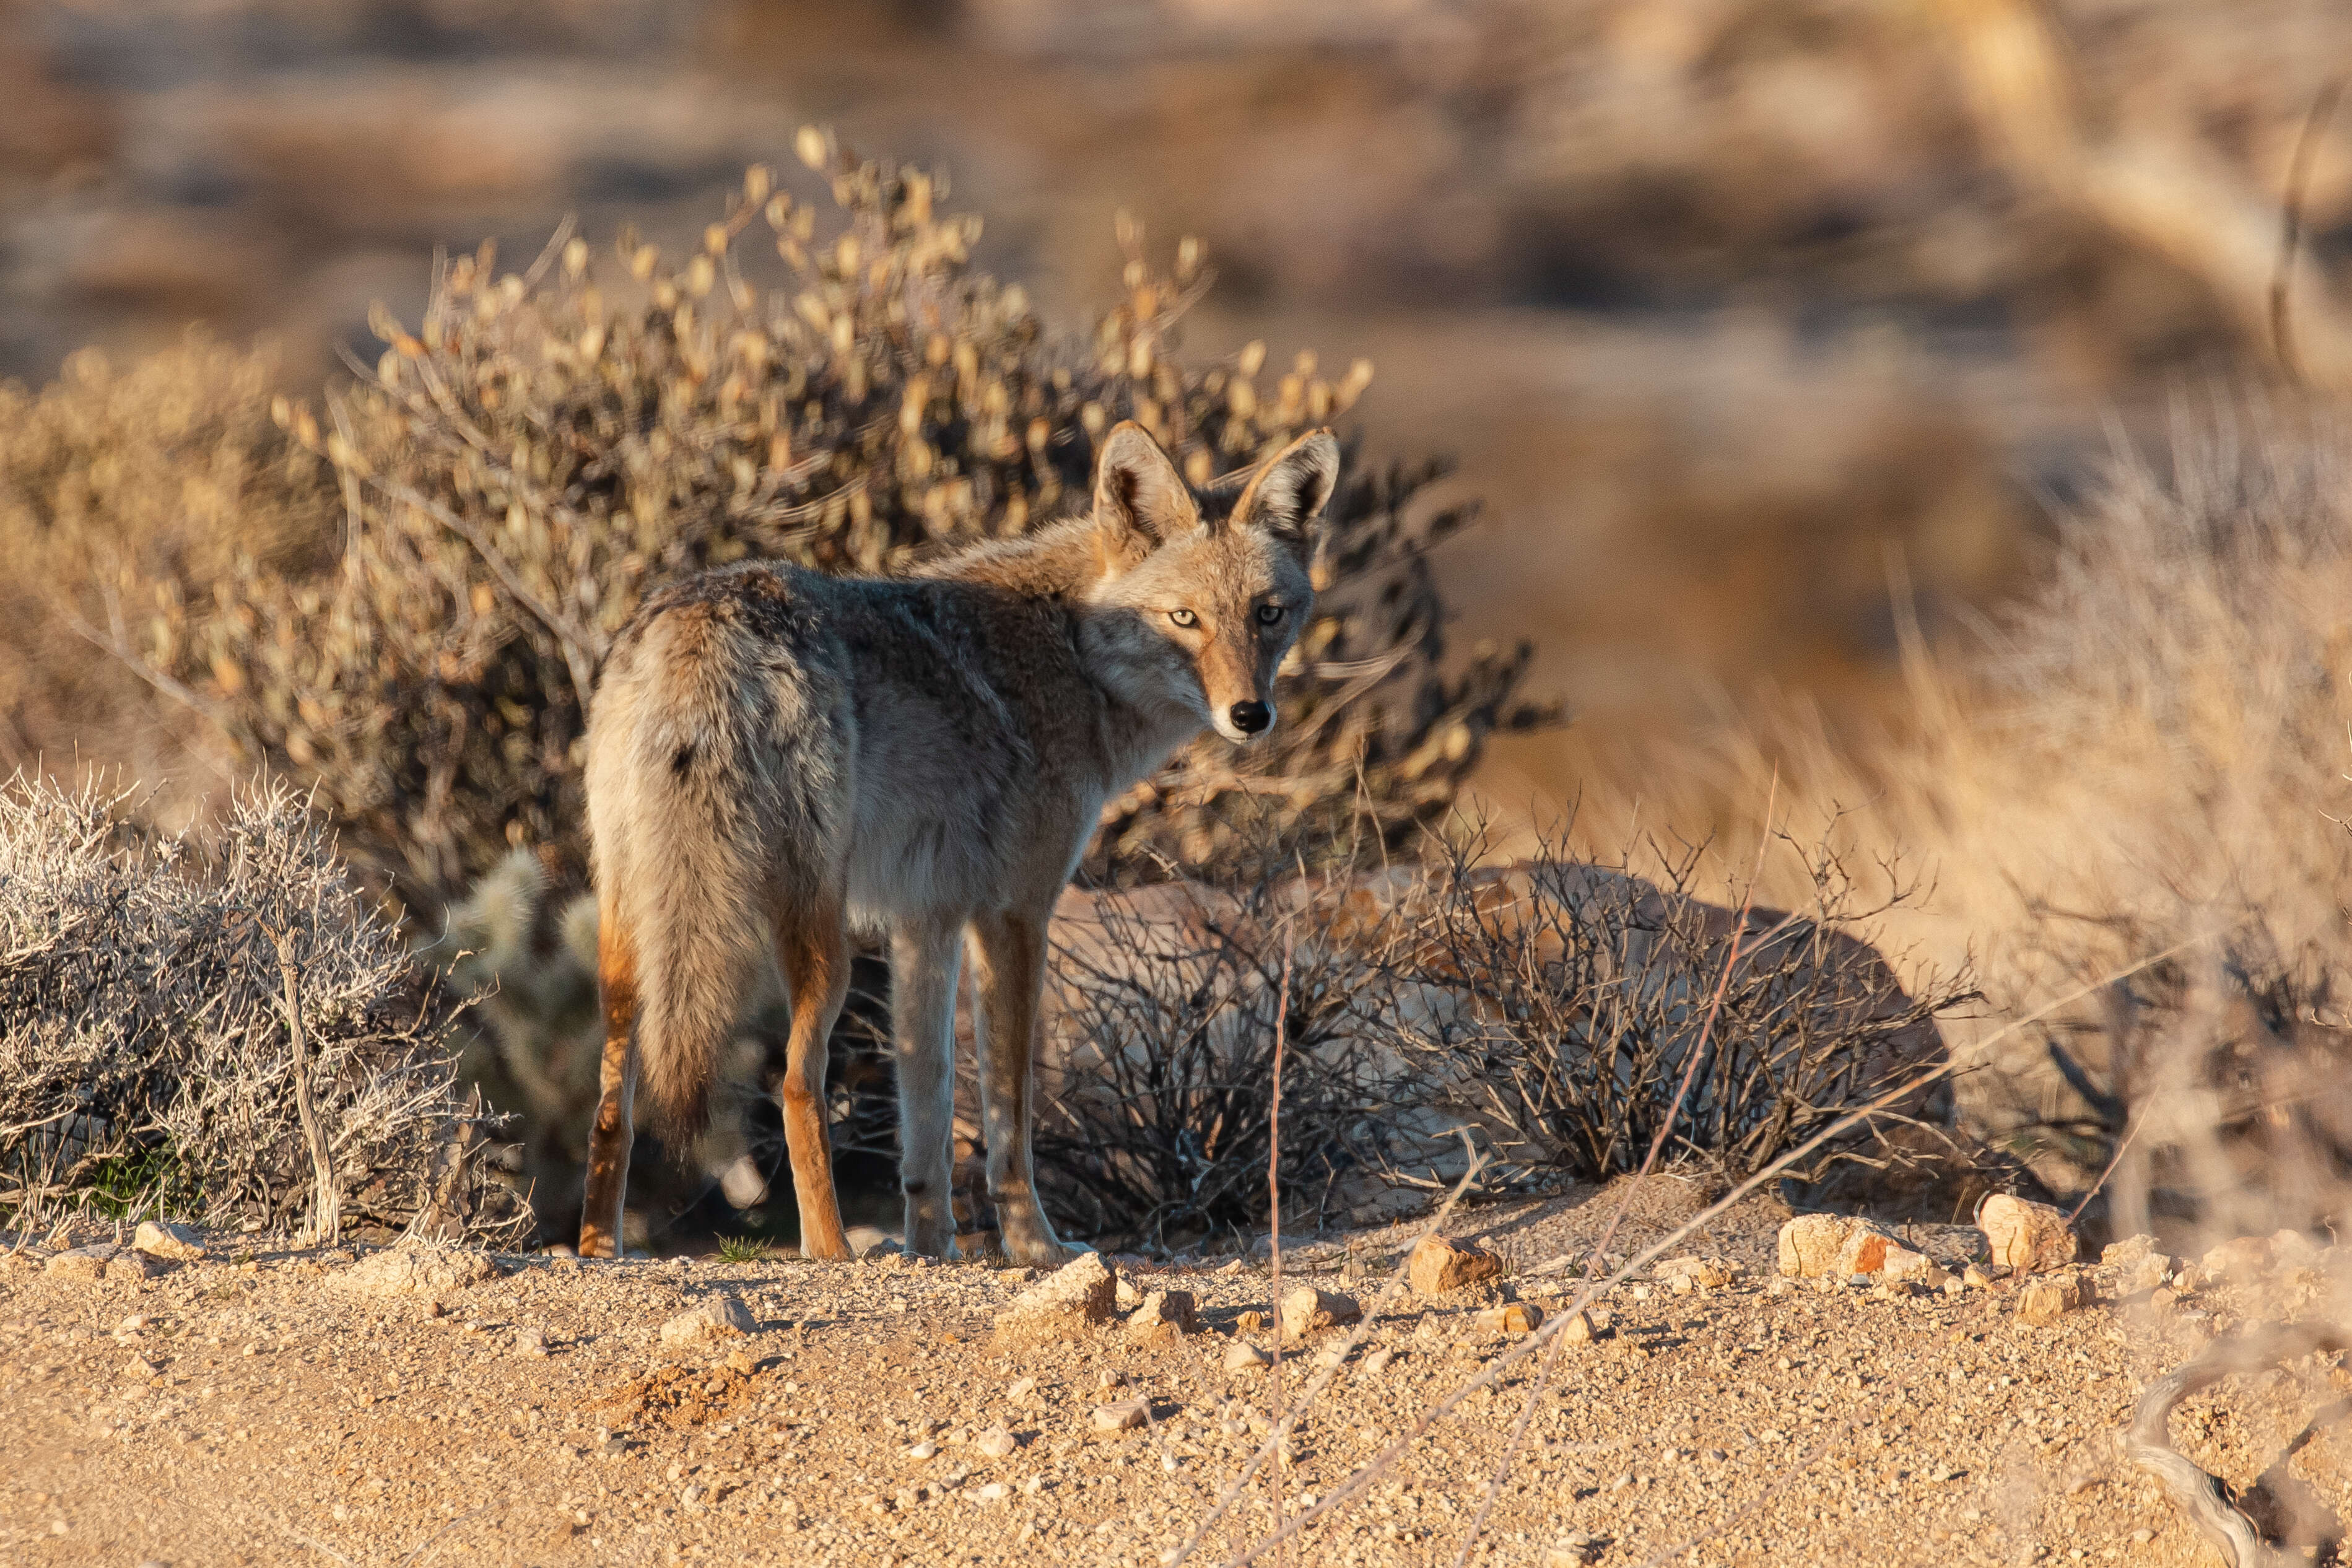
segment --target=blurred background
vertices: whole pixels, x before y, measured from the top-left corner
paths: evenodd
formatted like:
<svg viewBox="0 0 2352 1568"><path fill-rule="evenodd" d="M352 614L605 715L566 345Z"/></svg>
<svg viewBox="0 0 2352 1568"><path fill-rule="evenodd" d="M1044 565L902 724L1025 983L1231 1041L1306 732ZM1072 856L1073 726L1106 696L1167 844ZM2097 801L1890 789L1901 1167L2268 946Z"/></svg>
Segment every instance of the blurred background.
<svg viewBox="0 0 2352 1568"><path fill-rule="evenodd" d="M566 213L600 246L626 220L657 241L690 243L752 162L785 163L801 123L829 123L851 147L946 171L952 205L987 216L978 259L1076 331L1119 292L1113 213L1131 209L1160 244L1201 236L1218 281L1186 329L1194 358L1263 338L1277 364L1304 346L1379 369L1357 413L1375 452L1458 457L1454 492L1485 498L1486 523L1441 559L1464 637L1537 641L1532 689L1566 700L1575 725L1496 743L1482 782L1498 808L1571 798L1591 768L1637 775L1651 746L1727 722L1762 688L1803 694L1840 730L1901 721L1893 584L1906 584L1931 633L1959 626L2030 571L2050 517L2117 439L2170 418L2214 378L2352 380L2352 113L2315 113L2352 57L2352 8L2326 0L908 0L863 5L822 0L19 0L0 18L0 373L38 385L85 343L134 354L206 321L226 340L277 336L290 391L320 385L347 344L373 361L370 301L416 319L440 248L531 256ZM2301 207L2283 365L2274 297L2291 180Z"/></svg>

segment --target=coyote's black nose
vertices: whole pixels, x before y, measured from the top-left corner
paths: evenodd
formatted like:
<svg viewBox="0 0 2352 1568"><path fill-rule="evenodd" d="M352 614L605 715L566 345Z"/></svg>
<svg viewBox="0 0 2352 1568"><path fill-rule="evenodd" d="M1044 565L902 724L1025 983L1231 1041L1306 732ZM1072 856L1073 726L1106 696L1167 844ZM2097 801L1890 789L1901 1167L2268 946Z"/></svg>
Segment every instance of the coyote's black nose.
<svg viewBox="0 0 2352 1568"><path fill-rule="evenodd" d="M1272 721L1272 716L1266 705L1257 701L1245 701L1233 705L1229 711L1229 718L1235 728L1246 734L1255 734L1266 729Z"/></svg>

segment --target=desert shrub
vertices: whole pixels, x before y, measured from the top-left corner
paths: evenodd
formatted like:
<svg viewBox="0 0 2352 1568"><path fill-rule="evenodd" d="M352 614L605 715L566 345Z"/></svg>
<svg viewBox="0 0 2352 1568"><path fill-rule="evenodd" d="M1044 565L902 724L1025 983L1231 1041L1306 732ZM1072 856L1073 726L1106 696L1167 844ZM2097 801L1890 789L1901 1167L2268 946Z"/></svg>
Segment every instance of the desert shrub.
<svg viewBox="0 0 2352 1568"><path fill-rule="evenodd" d="M1333 928L1284 884L1263 879L1234 893L1186 882L1096 897L1057 923L1034 1144L1043 1202L1075 1235L1159 1247L1262 1226L1268 1212L1277 1016L1284 1029L1279 1172L1287 1217L1311 1226L1360 1206L1397 1152L1391 1128L1406 1082L1373 1043L1365 1012L1387 1000L1370 943L1333 940Z"/></svg>
<svg viewBox="0 0 2352 1568"><path fill-rule="evenodd" d="M1963 975L1901 979L1871 939L1890 910L1924 896L1916 882L1866 897L1830 850L1804 845L1813 897L1796 913L1713 903L1694 894L1704 850L1686 847L1654 882L1613 861L1486 862L1484 836L1471 831L1387 870L1309 872L1220 889L1192 881L1070 899L1057 922L1042 1060L1037 1161L1048 1205L1083 1235L1161 1243L1265 1224L1276 1008L1286 1031L1280 1180L1297 1222L1368 1218L1456 1177L1472 1143L1487 1156L1490 1189L1546 1188L1639 1168L1696 1051L1692 1089L1668 1131L1664 1155L1740 1180L1882 1097L1891 1103L1789 1170L1800 1188L1936 1214L2019 1176L1951 1132L1948 1083L1927 1079L1948 1061L1938 1021L1972 1000Z"/></svg>
<svg viewBox="0 0 2352 1568"><path fill-rule="evenodd" d="M1731 802L1759 797L1777 771L1784 817L1824 821L1849 866L1899 853L1935 876L1934 895L1887 911L1898 964L1971 962L1984 1006L1951 1023L1962 1126L2024 1161L2054 1194L2085 1199L2120 1151L2121 1162L2084 1217L2124 1234L2153 1229L2184 1251L2211 1238L2339 1221L2352 1188L2352 1138L2336 1089L2352 1053L2343 1001L2352 989L2352 837L2347 837L2346 737L2352 730L2346 605L2352 602L2352 437L2339 416L2219 395L2142 448L2122 444L2055 523L2055 541L2033 584L1949 646L1906 633L1913 722L1895 735L1840 742L1801 715L1759 716L1710 763L1688 755L1643 769L1640 795L1650 821L1730 823L1732 864L1756 828ZM1603 843L1629 813L1634 791L1601 785L1588 793L1580 834ZM1789 857L1769 860L1767 876L1791 879Z"/></svg>
<svg viewBox="0 0 2352 1568"><path fill-rule="evenodd" d="M1898 1125L1937 1129L1949 1120L1949 1087L1939 1080L1897 1094L1947 1060L1937 1020L1973 998L1964 978L1931 974L1907 987L1866 935L1923 889L1906 879L1877 897L1862 896L1839 858L1816 845L1801 847L1813 895L1798 911L1713 902L1696 894L1705 847L1642 845L1657 879L1633 875L1627 854L1601 862L1544 858L1512 868L1479 868L1475 837L1417 878L1395 904L1405 932L1386 966L1397 980L1441 1001L1377 1009L1373 1026L1415 1083L1415 1100L1463 1119L1495 1152L1499 1179L1600 1179L1638 1168L1664 1126L1665 1157L1701 1159L1733 1182L1749 1176L1850 1113L1895 1094L1892 1104L1790 1171L1792 1180L1818 1183L1842 1163L1915 1160L1922 1151L1885 1133Z"/></svg>
<svg viewBox="0 0 2352 1568"><path fill-rule="evenodd" d="M578 865L578 759L584 706L602 652L648 589L679 574L758 553L830 570L887 571L940 546L1030 524L1085 502L1097 437L1120 418L1139 419L1203 483L1345 412L1371 374L1361 361L1334 382L1307 355L1274 376L1256 345L1225 363L1188 368L1175 356L1176 324L1208 280L1191 243L1160 272L1130 232L1123 298L1083 341L1050 334L1022 293L969 265L978 219L940 211L945 184L920 171L852 160L812 131L801 142L843 216L827 226L757 167L696 254L672 261L625 233L614 264L562 234L523 272L499 274L489 247L442 268L416 331L378 314L384 353L317 412L280 399L274 411L301 448L329 464L340 536L324 570L289 570L247 552L155 634L150 657L220 717L248 754L316 784L354 847L410 893L451 893L517 843L558 846ZM1413 504L1441 468L1357 463L1331 506L1326 606L1304 636L1276 738L1243 768L1212 746L1190 752L1107 810L1096 870L1133 875L1159 852L1205 866L1236 851L1239 818L1271 819L1306 853L1327 850L1339 820L1366 809L1392 846L1445 810L1491 732L1548 717L1517 698L1527 650L1445 658L1444 615L1425 556L1470 514Z"/></svg>
<svg viewBox="0 0 2352 1568"><path fill-rule="evenodd" d="M314 1173L300 1124L278 940L293 967L316 1111L334 1160L344 1217L375 1226L517 1232L528 1213L485 1182L473 1158L480 1127L443 1047L444 1024L420 1000L408 952L393 921L355 889L340 864L330 831L301 798L279 787L240 793L215 833L203 837L142 836L122 823L116 796L22 778L0 795L0 1209L23 1226L58 1209L174 1214L225 1226L287 1230L309 1216Z"/></svg>

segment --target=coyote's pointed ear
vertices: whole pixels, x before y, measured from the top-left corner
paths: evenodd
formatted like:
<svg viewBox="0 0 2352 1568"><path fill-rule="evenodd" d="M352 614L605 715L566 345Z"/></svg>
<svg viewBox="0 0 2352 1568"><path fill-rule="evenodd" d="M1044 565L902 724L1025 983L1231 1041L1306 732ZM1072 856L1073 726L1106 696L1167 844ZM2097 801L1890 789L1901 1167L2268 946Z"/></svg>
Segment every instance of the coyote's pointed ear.
<svg viewBox="0 0 2352 1568"><path fill-rule="evenodd" d="M1199 510L1187 484L1169 457L1149 433L1133 421L1123 421L1109 433L1100 452L1096 485L1095 515L1098 522L1113 526L1147 551L1200 526Z"/></svg>
<svg viewBox="0 0 2352 1568"><path fill-rule="evenodd" d="M1314 526L1335 487L1340 461L1339 447L1333 434L1326 428L1304 436L1263 466L1235 505L1234 517L1244 525L1258 526L1303 547L1311 542Z"/></svg>

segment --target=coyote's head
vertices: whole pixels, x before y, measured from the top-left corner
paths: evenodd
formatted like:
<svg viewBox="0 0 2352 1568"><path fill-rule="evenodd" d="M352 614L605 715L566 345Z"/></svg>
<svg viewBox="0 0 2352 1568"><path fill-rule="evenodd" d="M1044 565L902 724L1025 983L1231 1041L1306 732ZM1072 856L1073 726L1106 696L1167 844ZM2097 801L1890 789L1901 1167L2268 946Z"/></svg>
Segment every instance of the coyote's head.
<svg viewBox="0 0 2352 1568"><path fill-rule="evenodd" d="M1336 482L1340 452L1328 429L1304 437L1262 465L1203 491L1193 490L1153 437L1130 421L1116 427L1103 445L1096 484L1094 520L1101 574L1087 595L1097 614L1088 617L1090 654L1109 685L1129 702L1192 714L1231 741L1248 742L1273 728L1275 672L1309 616L1315 598L1311 574L1321 511Z"/></svg>

